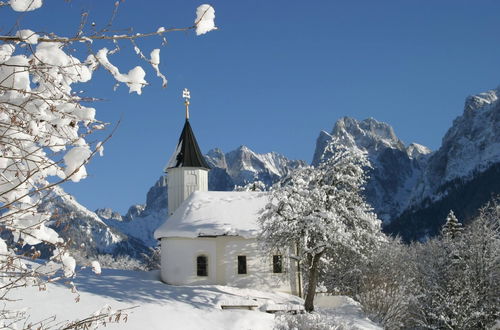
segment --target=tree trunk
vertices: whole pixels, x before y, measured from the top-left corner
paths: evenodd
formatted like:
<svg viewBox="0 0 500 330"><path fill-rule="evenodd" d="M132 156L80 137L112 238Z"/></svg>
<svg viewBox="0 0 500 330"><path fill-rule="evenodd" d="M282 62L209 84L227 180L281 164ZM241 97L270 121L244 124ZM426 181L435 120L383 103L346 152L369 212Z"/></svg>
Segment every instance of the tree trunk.
<svg viewBox="0 0 500 330"><path fill-rule="evenodd" d="M309 273L308 278L308 283L304 307L307 312L312 312L314 309L314 297L316 292L316 288L318 279L318 269L319 261L321 257L322 253L313 256L309 255L308 258Z"/></svg>

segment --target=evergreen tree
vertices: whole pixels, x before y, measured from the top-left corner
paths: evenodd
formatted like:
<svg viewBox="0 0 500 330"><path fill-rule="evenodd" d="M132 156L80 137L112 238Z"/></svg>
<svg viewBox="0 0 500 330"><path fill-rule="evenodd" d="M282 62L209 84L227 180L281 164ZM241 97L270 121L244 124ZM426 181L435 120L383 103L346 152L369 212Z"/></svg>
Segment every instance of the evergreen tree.
<svg viewBox="0 0 500 330"><path fill-rule="evenodd" d="M442 236L446 238L454 239L458 237L463 230L462 224L460 223L454 214L453 210L450 210L445 223L442 228L441 233Z"/></svg>

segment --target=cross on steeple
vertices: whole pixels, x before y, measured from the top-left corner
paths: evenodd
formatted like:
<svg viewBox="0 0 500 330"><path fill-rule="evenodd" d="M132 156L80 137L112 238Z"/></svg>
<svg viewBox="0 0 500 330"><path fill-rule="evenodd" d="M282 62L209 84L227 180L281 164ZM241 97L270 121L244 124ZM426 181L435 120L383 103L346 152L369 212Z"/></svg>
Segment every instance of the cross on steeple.
<svg viewBox="0 0 500 330"><path fill-rule="evenodd" d="M190 91L186 88L184 88L182 96L185 100L186 112L186 119L189 119L189 113L190 95Z"/></svg>

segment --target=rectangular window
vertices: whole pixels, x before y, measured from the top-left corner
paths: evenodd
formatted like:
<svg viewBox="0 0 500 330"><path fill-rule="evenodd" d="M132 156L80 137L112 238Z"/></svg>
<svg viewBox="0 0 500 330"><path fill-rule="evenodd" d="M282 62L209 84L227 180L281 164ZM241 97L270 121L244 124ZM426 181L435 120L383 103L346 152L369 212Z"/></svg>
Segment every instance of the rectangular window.
<svg viewBox="0 0 500 330"><path fill-rule="evenodd" d="M197 276L208 276L208 258L205 256L202 255L197 257Z"/></svg>
<svg viewBox="0 0 500 330"><path fill-rule="evenodd" d="M238 274L247 274L247 267L246 256L238 256Z"/></svg>
<svg viewBox="0 0 500 330"><path fill-rule="evenodd" d="M282 257L281 255L274 255L273 258L273 273L281 273L283 272L283 268Z"/></svg>

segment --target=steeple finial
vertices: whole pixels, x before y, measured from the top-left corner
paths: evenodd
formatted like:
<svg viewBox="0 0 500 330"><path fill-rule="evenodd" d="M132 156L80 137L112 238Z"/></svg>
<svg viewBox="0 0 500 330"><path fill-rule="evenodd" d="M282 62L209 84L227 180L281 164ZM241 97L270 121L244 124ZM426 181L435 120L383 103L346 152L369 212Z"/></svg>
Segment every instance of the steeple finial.
<svg viewBox="0 0 500 330"><path fill-rule="evenodd" d="M184 88L183 92L183 96L181 96L185 99L186 113L186 119L189 119L189 113L190 95L190 91L186 88Z"/></svg>

